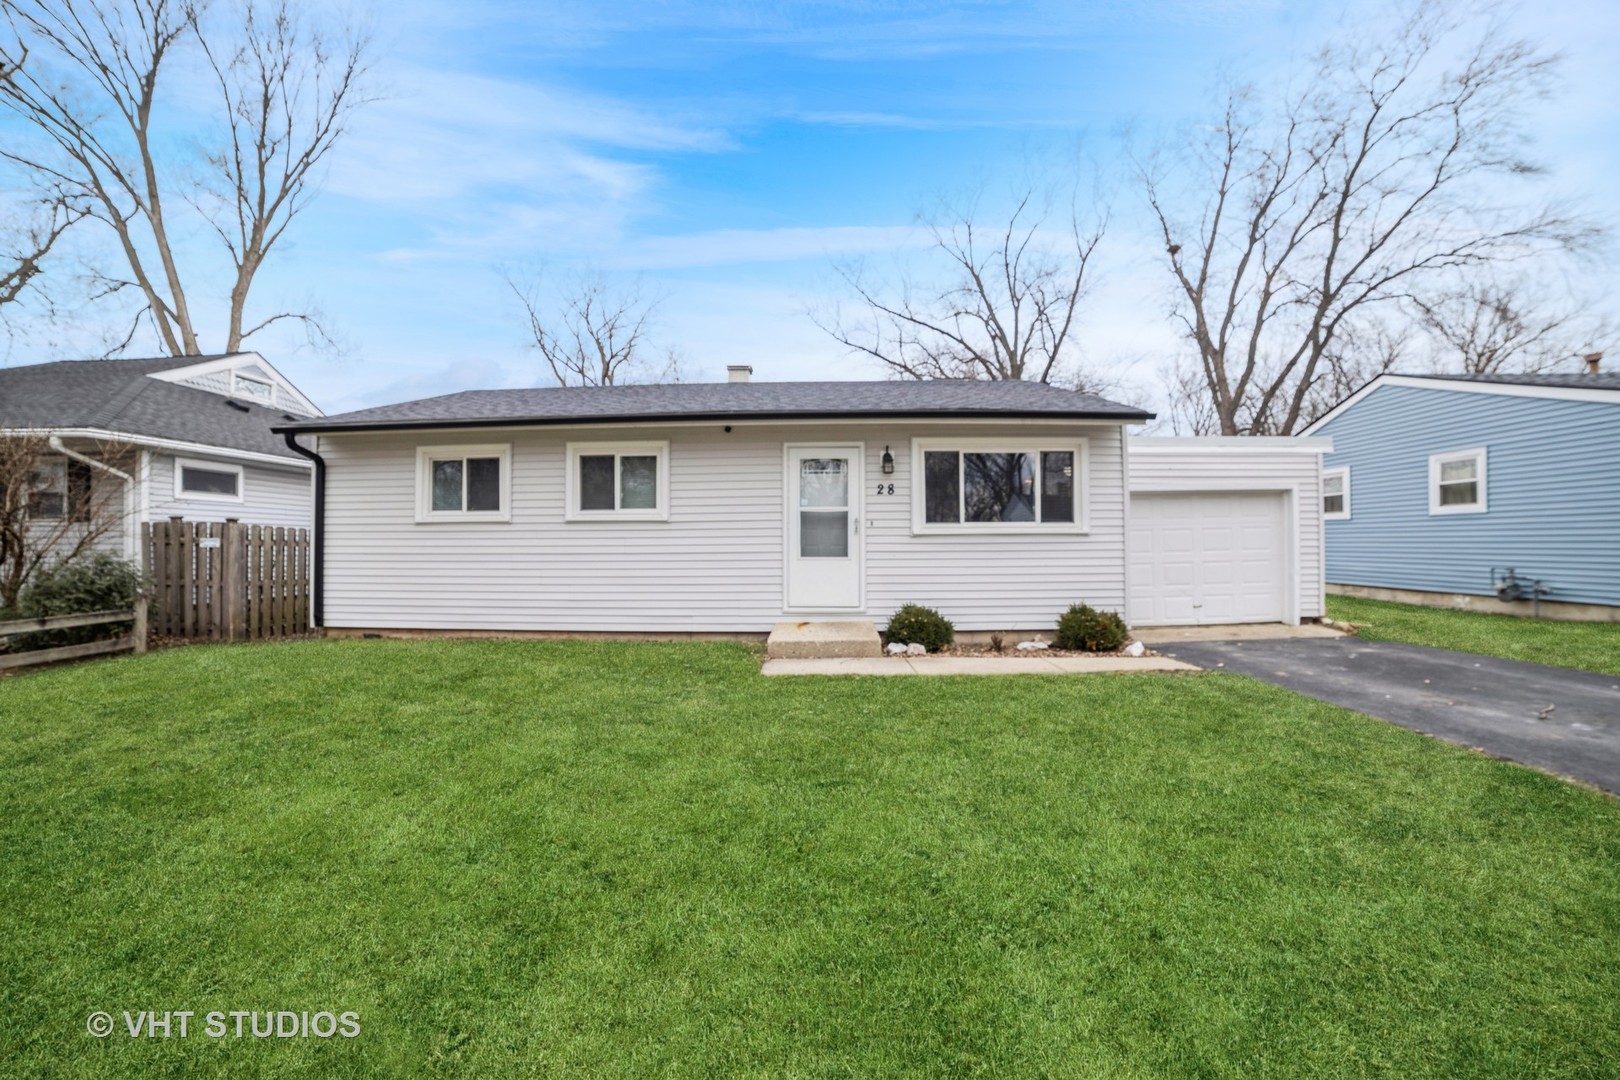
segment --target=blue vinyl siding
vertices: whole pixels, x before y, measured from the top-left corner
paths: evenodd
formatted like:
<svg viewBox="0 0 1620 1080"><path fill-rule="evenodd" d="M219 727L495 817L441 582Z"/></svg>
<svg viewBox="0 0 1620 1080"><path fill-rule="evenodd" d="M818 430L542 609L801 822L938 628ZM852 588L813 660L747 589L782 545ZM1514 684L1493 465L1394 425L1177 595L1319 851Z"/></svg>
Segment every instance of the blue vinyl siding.
<svg viewBox="0 0 1620 1080"><path fill-rule="evenodd" d="M1620 605L1620 405L1388 385L1379 388L1314 433L1333 438L1334 450L1324 458L1324 469L1350 467L1351 519L1328 521L1326 577L1329 583L1489 595L1491 567L1513 567L1520 576L1545 580L1551 601ZM1435 453L1487 448L1488 511L1483 514L1429 515L1429 457Z"/></svg>

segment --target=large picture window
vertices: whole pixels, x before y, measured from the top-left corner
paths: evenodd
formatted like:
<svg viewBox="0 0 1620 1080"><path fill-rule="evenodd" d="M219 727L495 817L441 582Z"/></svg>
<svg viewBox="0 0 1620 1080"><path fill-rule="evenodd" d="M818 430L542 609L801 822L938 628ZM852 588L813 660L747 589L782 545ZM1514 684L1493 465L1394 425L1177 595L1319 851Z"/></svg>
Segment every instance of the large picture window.
<svg viewBox="0 0 1620 1080"><path fill-rule="evenodd" d="M917 440L913 446L914 532L982 531L1084 531L1084 488L1087 442L1052 443L1017 440Z"/></svg>
<svg viewBox="0 0 1620 1080"><path fill-rule="evenodd" d="M449 522L510 521L510 473L511 453L509 443L466 446L424 447L418 448L417 489L417 521L422 522Z"/></svg>
<svg viewBox="0 0 1620 1080"><path fill-rule="evenodd" d="M659 441L624 443L570 443L567 448L566 520L667 520L669 515L668 501L668 442Z"/></svg>

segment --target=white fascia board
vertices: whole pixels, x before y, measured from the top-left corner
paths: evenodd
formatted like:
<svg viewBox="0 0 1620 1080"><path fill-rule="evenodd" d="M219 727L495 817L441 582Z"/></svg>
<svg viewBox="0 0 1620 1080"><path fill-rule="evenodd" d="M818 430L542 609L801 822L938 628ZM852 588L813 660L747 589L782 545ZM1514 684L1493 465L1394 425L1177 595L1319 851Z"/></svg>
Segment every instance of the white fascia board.
<svg viewBox="0 0 1620 1080"><path fill-rule="evenodd" d="M1601 388L1563 387L1479 382L1468 380L1395 375L1386 374L1378 376L1310 425L1303 433L1308 436L1356 404L1379 387L1391 386L1464 392L1502 396L1604 403L1620 405L1620 390Z"/></svg>
<svg viewBox="0 0 1620 1080"><path fill-rule="evenodd" d="M149 377L173 383L180 383L192 378L242 366L248 363L258 365L317 418L326 415L298 389L291 381L260 354L251 350L230 354L218 359L149 374Z"/></svg>
<svg viewBox="0 0 1620 1080"><path fill-rule="evenodd" d="M307 459L282 456L199 443L99 429L78 428L20 429L0 429L0 435L19 436L48 434L63 438L82 438L104 442L125 444L135 447L234 460L246 461L267 466L304 470L312 469L313 465Z"/></svg>
<svg viewBox="0 0 1620 1080"><path fill-rule="evenodd" d="M1332 439L1327 437L1312 438L1301 436L1152 436L1133 436L1128 440L1133 452L1172 452L1190 450L1208 451L1220 453L1293 452L1311 454L1324 454L1332 452Z"/></svg>
<svg viewBox="0 0 1620 1080"><path fill-rule="evenodd" d="M344 436L410 436L439 433L461 437L471 437L478 432L501 433L583 429L606 430L683 427L836 426L890 424L922 424L952 426L1121 427L1144 422L1133 419L1016 418L946 417L857 417L848 418L784 419L717 419L687 420L676 417L665 420L616 423L610 420L583 421L566 423L537 422L467 426L452 424L349 429L325 428L296 434L317 437ZM290 423L277 427L294 428L298 425Z"/></svg>

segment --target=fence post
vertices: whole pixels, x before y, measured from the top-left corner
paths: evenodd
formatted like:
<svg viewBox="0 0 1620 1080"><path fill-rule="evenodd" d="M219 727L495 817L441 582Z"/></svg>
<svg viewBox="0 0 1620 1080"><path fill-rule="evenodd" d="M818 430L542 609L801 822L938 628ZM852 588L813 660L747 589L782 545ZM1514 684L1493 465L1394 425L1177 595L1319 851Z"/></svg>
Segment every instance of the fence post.
<svg viewBox="0 0 1620 1080"><path fill-rule="evenodd" d="M148 596L144 588L136 592L133 611L134 615L132 632L134 653L140 654L147 651L148 625Z"/></svg>
<svg viewBox="0 0 1620 1080"><path fill-rule="evenodd" d="M221 554L223 558L225 587L224 592L224 638L230 642L243 640L246 623L247 594L244 528L235 518L227 518L222 531Z"/></svg>

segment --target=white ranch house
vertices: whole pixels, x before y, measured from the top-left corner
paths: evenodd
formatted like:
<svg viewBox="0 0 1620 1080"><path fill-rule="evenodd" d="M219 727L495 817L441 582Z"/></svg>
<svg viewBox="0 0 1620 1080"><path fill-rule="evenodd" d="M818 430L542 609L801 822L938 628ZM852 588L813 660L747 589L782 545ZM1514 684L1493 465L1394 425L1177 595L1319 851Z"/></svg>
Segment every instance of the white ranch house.
<svg viewBox="0 0 1620 1080"><path fill-rule="evenodd" d="M473 391L276 426L316 460L317 622L340 635L411 631L761 636L782 620L869 619L880 625L904 602L935 606L964 631L1049 631L1062 611L1077 600L1122 613L1134 624L1300 621L1323 614L1320 462L1327 440L1131 439L1127 431L1152 415L1091 395L1021 382L752 382L740 367L728 383Z"/></svg>

